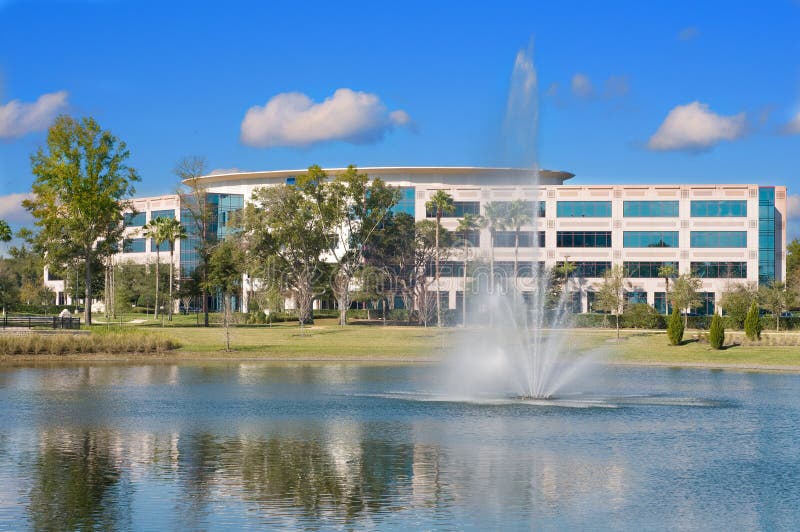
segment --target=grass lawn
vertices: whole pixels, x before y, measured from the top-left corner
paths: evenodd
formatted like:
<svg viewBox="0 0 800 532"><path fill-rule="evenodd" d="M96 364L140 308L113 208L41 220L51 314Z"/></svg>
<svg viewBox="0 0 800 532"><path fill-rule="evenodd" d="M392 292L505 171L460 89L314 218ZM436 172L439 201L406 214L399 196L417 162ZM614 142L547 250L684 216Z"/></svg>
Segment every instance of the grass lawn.
<svg viewBox="0 0 800 532"><path fill-rule="evenodd" d="M124 327L145 331L159 332L180 342L183 346L175 353L180 357L236 357L280 359L294 358L388 360L425 360L436 359L455 346L469 343L469 335L483 335L486 330L476 329L402 327L356 322L346 327L339 327L334 319L318 319L314 325L301 331L296 323L281 323L270 326L240 326L231 329L232 353L224 352L224 329L217 327L206 328L194 326L195 316L177 316L173 323L161 328L160 321L148 320ZM568 332L570 347L576 352L598 349L606 353L610 361L620 363L673 365L677 366L704 365L714 367L738 366L752 368L795 367L800 371L800 347L772 345L790 339L792 343L800 343L800 333L787 333L790 337L765 332L763 345L729 345L723 350L712 350L708 344L692 340L696 331L687 331L684 346L669 346L664 331L623 330L621 342L615 341L616 331L608 329L574 329ZM734 343L741 341L741 334L734 333ZM98 325L93 328L99 332L107 327Z"/></svg>

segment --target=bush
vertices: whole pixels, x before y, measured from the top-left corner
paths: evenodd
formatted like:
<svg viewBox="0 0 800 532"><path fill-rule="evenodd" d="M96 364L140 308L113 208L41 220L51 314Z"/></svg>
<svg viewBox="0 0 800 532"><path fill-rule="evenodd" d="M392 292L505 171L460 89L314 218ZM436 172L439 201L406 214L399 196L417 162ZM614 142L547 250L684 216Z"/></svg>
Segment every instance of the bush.
<svg viewBox="0 0 800 532"><path fill-rule="evenodd" d="M89 335L63 334L50 334L46 335L34 334L7 336L0 336L0 354L7 355L51 355L105 353L113 354L148 353L160 353L179 348L180 344L171 339L155 334L137 332L94 332Z"/></svg>
<svg viewBox="0 0 800 532"><path fill-rule="evenodd" d="M572 324L574 327L589 328L601 328L608 327L610 315L601 313L587 313L583 314L577 314L573 316Z"/></svg>
<svg viewBox="0 0 800 532"><path fill-rule="evenodd" d="M673 311L669 319L667 327L667 335L671 345L678 345L682 342L684 331L684 322L677 308L673 308Z"/></svg>
<svg viewBox="0 0 800 532"><path fill-rule="evenodd" d="M744 322L745 333L748 338L753 341L760 339L762 327L760 320L758 307L754 301L751 305Z"/></svg>
<svg viewBox="0 0 800 532"><path fill-rule="evenodd" d="M709 332L709 343L713 349L720 349L724 343L724 329L721 317L715 313L711 321Z"/></svg>
<svg viewBox="0 0 800 532"><path fill-rule="evenodd" d="M621 323L622 327L631 328L650 329L665 328L665 319L651 306L644 303L637 303L631 305L627 308L622 316Z"/></svg>

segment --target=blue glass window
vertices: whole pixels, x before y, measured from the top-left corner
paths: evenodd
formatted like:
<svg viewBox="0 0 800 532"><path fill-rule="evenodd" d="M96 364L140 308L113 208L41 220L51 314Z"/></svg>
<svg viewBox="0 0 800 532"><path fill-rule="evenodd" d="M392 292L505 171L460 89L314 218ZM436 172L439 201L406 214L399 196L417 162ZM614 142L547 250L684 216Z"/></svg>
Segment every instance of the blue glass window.
<svg viewBox="0 0 800 532"><path fill-rule="evenodd" d="M747 248L747 235L746 231L692 231L690 237L690 246L693 248Z"/></svg>
<svg viewBox="0 0 800 532"><path fill-rule="evenodd" d="M691 217L747 217L747 200L693 200L691 203Z"/></svg>
<svg viewBox="0 0 800 532"><path fill-rule="evenodd" d="M679 217L679 202L676 200L669 201L624 201L623 206L623 217Z"/></svg>
<svg viewBox="0 0 800 532"><path fill-rule="evenodd" d="M466 239L470 247L480 247L480 231L471 231L466 234ZM463 232L454 232L453 247L460 248L464 247L464 242L465 236Z"/></svg>
<svg viewBox="0 0 800 532"><path fill-rule="evenodd" d="M626 273L626 277L633 278L656 278L660 277L658 273L660 268L663 266L672 266L677 273L678 269L678 263L673 261L667 261L663 262L624 262L624 268Z"/></svg>
<svg viewBox="0 0 800 532"><path fill-rule="evenodd" d="M557 231L557 247L611 247L611 231Z"/></svg>
<svg viewBox="0 0 800 532"><path fill-rule="evenodd" d="M611 201L557 201L557 217L611 217Z"/></svg>
<svg viewBox="0 0 800 532"><path fill-rule="evenodd" d="M642 303L647 304L647 292L643 291L633 291L629 292L625 292L624 296L626 303L631 304L635 304Z"/></svg>
<svg viewBox="0 0 800 532"><path fill-rule="evenodd" d="M700 278L747 278L747 262L691 262L691 268L692 276Z"/></svg>
<svg viewBox="0 0 800 532"><path fill-rule="evenodd" d="M623 235L623 247L630 248L645 248L660 247L667 248L678 247L679 241L679 233L676 231L625 231Z"/></svg>
<svg viewBox="0 0 800 532"><path fill-rule="evenodd" d="M580 261L571 263L575 265L574 271L570 275L570 277L587 278L597 278L602 277L607 270L611 268L611 263L608 261ZM563 261L558 265L563 267Z"/></svg>
<svg viewBox="0 0 800 532"><path fill-rule="evenodd" d="M659 314L670 314L673 308L671 302L669 302L665 292L654 292L654 307Z"/></svg>
<svg viewBox="0 0 800 532"><path fill-rule="evenodd" d="M399 199L396 205L391 210L394 214L405 213L415 218L415 187L399 187Z"/></svg>
<svg viewBox="0 0 800 532"><path fill-rule="evenodd" d="M715 292L701 292L697 295L699 295L701 303L692 313L690 310L690 314L708 315L713 315L715 311Z"/></svg>
<svg viewBox="0 0 800 532"><path fill-rule="evenodd" d="M127 238L123 240L123 253L140 253L146 251L146 239L142 238L137 238L127 239Z"/></svg>
<svg viewBox="0 0 800 532"><path fill-rule="evenodd" d="M533 216L534 215L540 218L545 217L546 213L546 201L540 201L536 202L532 201L525 201L527 208L526 210ZM498 205L500 209L504 210L508 210L513 202L509 201L495 201L494 204ZM538 202L538 211L534 212L536 208Z"/></svg>
<svg viewBox="0 0 800 532"><path fill-rule="evenodd" d="M442 218L460 218L467 214L471 214L476 216L480 215L480 202L476 201L453 201L454 210L449 213L446 212L442 214ZM426 208L426 217L431 218L435 218L436 214L435 210Z"/></svg>
<svg viewBox="0 0 800 532"><path fill-rule="evenodd" d="M775 212L775 191L774 187L759 187L759 283L764 284L776 278L776 268L775 253L776 249Z"/></svg>
<svg viewBox="0 0 800 532"><path fill-rule="evenodd" d="M146 221L146 214L143 212L138 212L136 213L124 213L123 218L125 227L141 227L145 225Z"/></svg>
<svg viewBox="0 0 800 532"><path fill-rule="evenodd" d="M153 220L157 218L162 218L175 219L175 213L174 209L169 209L167 210L161 210L151 211L150 216L150 220Z"/></svg>
<svg viewBox="0 0 800 532"><path fill-rule="evenodd" d="M163 241L158 247L158 251L161 252L169 252L170 248L169 242L167 241ZM154 240L150 238L150 248L152 252L155 252L157 247Z"/></svg>
<svg viewBox="0 0 800 532"><path fill-rule="evenodd" d="M511 248L515 247L515 237L516 233L513 231L496 231L494 237L494 247L498 248L503 247L507 247ZM534 247L534 231L520 231L519 236L519 247L526 247L524 248ZM544 247L545 243L545 233L539 230L537 247Z"/></svg>

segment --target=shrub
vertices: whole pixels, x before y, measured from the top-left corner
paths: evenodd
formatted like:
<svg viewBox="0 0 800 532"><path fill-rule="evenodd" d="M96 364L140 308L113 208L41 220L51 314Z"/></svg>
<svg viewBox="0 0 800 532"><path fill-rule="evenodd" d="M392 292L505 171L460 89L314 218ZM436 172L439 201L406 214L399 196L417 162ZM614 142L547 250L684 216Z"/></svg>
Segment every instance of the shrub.
<svg viewBox="0 0 800 532"><path fill-rule="evenodd" d="M676 306L673 310L668 322L667 329L667 335L671 345L678 345L682 342L684 331L684 322Z"/></svg>
<svg viewBox="0 0 800 532"><path fill-rule="evenodd" d="M758 307L754 301L751 305L744 322L745 333L748 338L753 341L760 339L762 327L760 320Z"/></svg>
<svg viewBox="0 0 800 532"><path fill-rule="evenodd" d="M159 353L178 348L180 344L172 340L156 334L135 332L116 332L94 332L89 335L62 334L46 335L33 334L14 336L0 336L0 354L7 355L51 355L105 353L113 354L144 353Z"/></svg>
<svg viewBox="0 0 800 532"><path fill-rule="evenodd" d="M654 329L659 328L663 328L663 319L653 307L644 303L637 303L629 306L622 316L622 326L628 328Z"/></svg>
<svg viewBox="0 0 800 532"><path fill-rule="evenodd" d="M710 346L715 349L720 349L724 342L724 329L721 318L718 314L714 314L712 318L708 337Z"/></svg>

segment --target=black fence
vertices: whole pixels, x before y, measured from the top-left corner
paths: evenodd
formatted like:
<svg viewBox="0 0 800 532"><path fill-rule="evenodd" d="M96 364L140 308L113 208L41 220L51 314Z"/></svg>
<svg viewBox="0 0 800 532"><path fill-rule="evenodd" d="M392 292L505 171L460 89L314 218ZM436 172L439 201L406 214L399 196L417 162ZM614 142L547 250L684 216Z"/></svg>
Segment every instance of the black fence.
<svg viewBox="0 0 800 532"><path fill-rule="evenodd" d="M80 318L76 317L59 317L55 316L51 317L45 316L9 316L5 315L0 321L2 328L17 327L24 327L31 328L36 327L58 329L80 329Z"/></svg>

